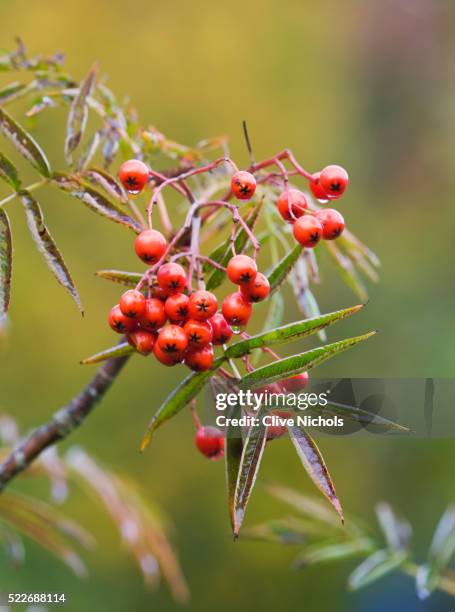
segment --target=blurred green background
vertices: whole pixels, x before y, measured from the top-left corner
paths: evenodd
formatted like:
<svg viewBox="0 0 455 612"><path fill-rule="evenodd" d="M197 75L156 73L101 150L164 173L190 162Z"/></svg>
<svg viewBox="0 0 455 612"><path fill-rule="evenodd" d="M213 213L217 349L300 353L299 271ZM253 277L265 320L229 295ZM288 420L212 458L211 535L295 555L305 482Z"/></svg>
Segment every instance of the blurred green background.
<svg viewBox="0 0 455 612"><path fill-rule="evenodd" d="M379 254L383 264L380 286L371 288L371 303L363 313L336 328L331 339L376 328L381 331L373 340L318 370L321 375L387 377L449 377L453 375L455 328L453 324L453 274L455 259L453 228L455 82L453 78L455 5L448 1L412 0L292 2L158 2L105 0L71 2L4 0L0 5L0 47L13 48L13 37L20 34L32 53L66 52L68 72L80 79L96 58L118 97L130 96L144 123L154 124L169 137L188 144L215 135L229 134L232 154L240 165L248 163L241 132L241 119L248 119L257 159L288 146L311 171L333 162L348 167L352 184L341 205L348 225ZM231 541L226 507L223 465L205 462L193 449L193 425L185 413L162 430L147 453L140 457L137 446L146 423L175 382L175 373L138 358L132 362L102 404L72 439L113 467L134 476L148 495L168 512L176 526L175 542L192 592L191 608L199 612L258 609L268 612L274 609L316 611L453 610L454 601L440 594L421 605L414 595L412 582L406 577L389 578L360 594L347 594L344 585L351 563L297 573L287 570L295 551L267 544ZM10 335L0 354L0 409L14 415L26 430L44 421L85 383L92 372L77 365L80 358L112 343L112 335L105 322L107 310L117 297L119 289L93 277L96 268L137 268L128 232L99 218L52 190L39 195L49 224L74 275L87 312L83 321L34 250L18 201L8 206L14 227L15 262ZM415 551L423 559L436 520L453 497L455 454L452 440L393 440L374 436L359 440L326 438L320 442L345 509L372 521L374 503L385 498L406 513L416 527ZM54 559L30 544L25 568L13 570L2 560L2 591L65 591L71 610L177 610L165 587L151 594L143 588L141 577L104 513L75 489L64 509L96 534L100 546L88 559L90 577L82 584ZM312 493L313 489L288 441L282 440L268 448L261 476ZM56 168L61 166L66 110L44 112L34 132ZM324 312L357 302L326 265L323 285L317 294ZM289 512L258 487L250 502L247 525ZM300 315L289 306L289 321ZM26 109L18 104L14 115Z"/></svg>

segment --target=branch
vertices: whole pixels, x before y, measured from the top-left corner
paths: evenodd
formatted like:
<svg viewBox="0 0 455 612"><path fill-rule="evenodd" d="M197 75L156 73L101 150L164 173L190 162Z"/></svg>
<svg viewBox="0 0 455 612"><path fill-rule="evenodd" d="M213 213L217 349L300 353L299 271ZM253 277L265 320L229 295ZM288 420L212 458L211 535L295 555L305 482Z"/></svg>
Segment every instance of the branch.
<svg viewBox="0 0 455 612"><path fill-rule="evenodd" d="M31 432L27 438L20 443L0 465L0 491L17 475L24 470L48 447L67 437L75 428L82 424L85 419L108 390L126 363L130 355L107 360L98 370L90 382L66 405L56 412L48 423L40 426Z"/></svg>

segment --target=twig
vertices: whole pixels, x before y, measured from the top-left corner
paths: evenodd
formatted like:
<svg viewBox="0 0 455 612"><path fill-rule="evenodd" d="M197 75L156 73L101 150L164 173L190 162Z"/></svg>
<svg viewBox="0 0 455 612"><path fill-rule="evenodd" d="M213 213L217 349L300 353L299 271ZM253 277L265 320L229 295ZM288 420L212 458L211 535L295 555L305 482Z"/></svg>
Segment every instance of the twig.
<svg viewBox="0 0 455 612"><path fill-rule="evenodd" d="M48 447L67 437L75 428L82 424L94 407L104 396L130 357L124 356L107 360L98 370L90 382L70 402L55 413L50 421L32 431L7 457L0 465L0 490L2 490L13 477L24 470Z"/></svg>

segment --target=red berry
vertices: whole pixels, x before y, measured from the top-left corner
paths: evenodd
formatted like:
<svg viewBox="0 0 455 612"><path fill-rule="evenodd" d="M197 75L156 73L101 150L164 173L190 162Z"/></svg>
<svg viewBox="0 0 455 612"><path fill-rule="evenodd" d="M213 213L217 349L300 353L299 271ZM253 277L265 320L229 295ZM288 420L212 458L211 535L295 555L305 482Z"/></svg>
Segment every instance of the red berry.
<svg viewBox="0 0 455 612"><path fill-rule="evenodd" d="M149 175L149 170L146 164L139 160L132 159L123 163L120 168L118 175L121 182L127 191L132 194L137 194L141 192L147 183Z"/></svg>
<svg viewBox="0 0 455 612"><path fill-rule="evenodd" d="M187 319L188 315L188 306L189 300L188 296L182 293L178 293L170 296L167 298L165 304L164 303L165 312L167 316L171 322L181 322Z"/></svg>
<svg viewBox="0 0 455 612"><path fill-rule="evenodd" d="M285 392L296 392L300 391L305 388L308 382L309 378L307 371L301 373L281 381L281 385Z"/></svg>
<svg viewBox="0 0 455 612"><path fill-rule="evenodd" d="M155 342L155 335L152 333L142 329L138 329L129 334L128 338L128 342L136 348L137 352L144 356L148 355L152 352Z"/></svg>
<svg viewBox="0 0 455 612"><path fill-rule="evenodd" d="M182 328L173 324L171 324L164 327L158 332L157 343L163 352L169 354L181 354L186 350L188 343L188 339Z"/></svg>
<svg viewBox="0 0 455 612"><path fill-rule="evenodd" d="M195 437L195 444L198 450L206 457L213 460L220 459L224 453L224 436L222 432L215 427L209 426L199 427Z"/></svg>
<svg viewBox="0 0 455 612"><path fill-rule="evenodd" d="M225 298L222 304L222 313L225 319L230 325L241 326L246 325L252 313L252 305L243 296L240 292L236 292L229 295Z"/></svg>
<svg viewBox="0 0 455 612"><path fill-rule="evenodd" d="M212 327L212 331L213 335L212 341L214 345L220 345L228 343L232 337L233 333L232 329L222 314L218 313L212 317L209 321Z"/></svg>
<svg viewBox="0 0 455 612"><path fill-rule="evenodd" d="M174 366L182 362L183 358L182 353L167 353L163 351L160 347L156 341L153 348L153 352L157 360L164 365L169 367Z"/></svg>
<svg viewBox="0 0 455 612"><path fill-rule="evenodd" d="M162 301L156 298L146 299L144 311L139 321L142 328L148 331L154 331L162 327L166 321L165 307Z"/></svg>
<svg viewBox="0 0 455 612"><path fill-rule="evenodd" d="M209 344L212 340L213 334L211 324L207 321L198 321L190 318L183 327L183 331L186 333L188 340L188 344L190 348L201 348Z"/></svg>
<svg viewBox="0 0 455 612"><path fill-rule="evenodd" d="M316 211L316 216L323 226L323 238L327 240L333 240L339 237L344 230L345 225L343 216L336 210L327 208Z"/></svg>
<svg viewBox="0 0 455 612"><path fill-rule="evenodd" d="M248 283L256 277L257 271L257 266L255 261L251 257L244 255L236 255L229 260L227 267L227 274L230 280L235 284L239 285Z"/></svg>
<svg viewBox="0 0 455 612"><path fill-rule="evenodd" d="M323 188L320 183L320 177L321 173L320 172L313 174L312 179L310 179L309 186L315 198L322 202L327 202L328 198L327 194Z"/></svg>
<svg viewBox="0 0 455 612"><path fill-rule="evenodd" d="M166 238L157 230L149 229L141 232L137 237L135 241L135 249L136 253L141 260L147 264L151 265L157 262L162 257L166 250L167 246Z"/></svg>
<svg viewBox="0 0 455 612"><path fill-rule="evenodd" d="M231 183L231 188L234 195L237 199L244 200L249 200L253 196L256 189L256 181L253 175L246 171L238 171L232 176Z"/></svg>
<svg viewBox="0 0 455 612"><path fill-rule="evenodd" d="M123 334L131 332L135 329L137 324L135 320L132 319L125 316L120 309L119 305L115 305L111 310L109 314L108 321L110 326L115 332Z"/></svg>
<svg viewBox="0 0 455 612"><path fill-rule="evenodd" d="M294 237L303 247L314 248L322 237L323 229L321 222L313 215L305 215L296 221L293 228Z"/></svg>
<svg viewBox="0 0 455 612"><path fill-rule="evenodd" d="M269 441L281 437L287 433L287 426L278 423L271 425L267 426L267 441ZM274 417L286 420L288 418L292 416L290 412L277 410L271 413Z"/></svg>
<svg viewBox="0 0 455 612"><path fill-rule="evenodd" d="M307 200L305 196L301 191L294 189L290 189L282 192L278 199L277 204L278 209L282 217L285 221L292 222L303 215L308 206Z"/></svg>
<svg viewBox="0 0 455 612"><path fill-rule="evenodd" d="M151 289L151 297L158 299L164 302L165 302L168 296L166 292L160 287L155 283L152 284Z"/></svg>
<svg viewBox="0 0 455 612"><path fill-rule="evenodd" d="M189 300L188 309L189 317L201 321L206 320L213 316L216 312L218 307L217 297L212 293L205 290L198 290L191 294Z"/></svg>
<svg viewBox="0 0 455 612"><path fill-rule="evenodd" d="M195 371L205 371L211 368L213 363L214 357L213 347L211 345L207 345L199 349L193 350L188 351L185 357L185 364L191 369Z"/></svg>
<svg viewBox="0 0 455 612"><path fill-rule="evenodd" d="M255 278L247 284L241 286L240 291L243 297L247 300L254 303L262 301L267 298L270 292L270 284L266 276L262 273L258 272Z"/></svg>
<svg viewBox="0 0 455 612"><path fill-rule="evenodd" d="M348 186L349 178L348 174L345 169L337 165L329 165L321 171L320 178L320 184L329 199L337 199L342 195Z"/></svg>
<svg viewBox="0 0 455 612"><path fill-rule="evenodd" d="M186 276L185 271L181 265L176 263L167 263L159 267L157 274L157 281L160 288L167 294L181 293L186 285Z"/></svg>
<svg viewBox="0 0 455 612"><path fill-rule="evenodd" d="M144 313L146 302L146 298L140 291L136 290L128 290L121 296L119 304L120 309L124 315L130 318L135 318L139 317Z"/></svg>

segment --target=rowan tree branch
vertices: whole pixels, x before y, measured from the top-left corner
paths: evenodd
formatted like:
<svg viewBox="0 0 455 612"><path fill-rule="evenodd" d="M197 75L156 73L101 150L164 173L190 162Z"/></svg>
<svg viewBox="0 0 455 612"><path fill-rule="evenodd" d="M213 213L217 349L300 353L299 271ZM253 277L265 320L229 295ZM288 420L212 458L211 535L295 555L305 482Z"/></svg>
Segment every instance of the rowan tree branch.
<svg viewBox="0 0 455 612"><path fill-rule="evenodd" d="M48 447L64 439L77 427L82 424L95 406L104 396L130 357L130 355L107 360L97 371L92 379L71 401L56 412L48 423L40 426L34 430L22 441L18 445L0 465L0 491L18 474L23 471Z"/></svg>

